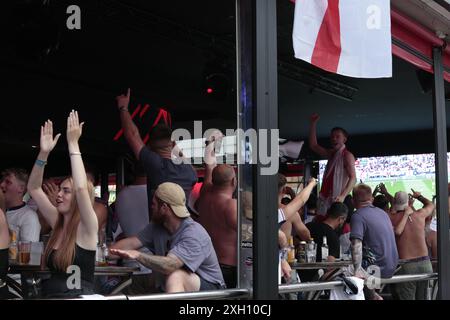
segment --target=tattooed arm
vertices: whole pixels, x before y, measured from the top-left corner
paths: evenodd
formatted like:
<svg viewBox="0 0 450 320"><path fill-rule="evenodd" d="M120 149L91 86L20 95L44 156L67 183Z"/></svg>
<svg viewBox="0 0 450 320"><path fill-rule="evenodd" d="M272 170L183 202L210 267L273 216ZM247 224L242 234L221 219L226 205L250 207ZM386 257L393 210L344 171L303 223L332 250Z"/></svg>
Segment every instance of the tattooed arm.
<svg viewBox="0 0 450 320"><path fill-rule="evenodd" d="M352 239L352 259L354 270L354 275L357 275L358 271L362 270L361 269L362 260L363 254L363 250L362 241L358 239Z"/></svg>
<svg viewBox="0 0 450 320"><path fill-rule="evenodd" d="M159 256L140 253L139 257L136 260L141 263L148 268L164 274L168 275L177 270L181 268L184 264L179 258L169 253L167 256Z"/></svg>

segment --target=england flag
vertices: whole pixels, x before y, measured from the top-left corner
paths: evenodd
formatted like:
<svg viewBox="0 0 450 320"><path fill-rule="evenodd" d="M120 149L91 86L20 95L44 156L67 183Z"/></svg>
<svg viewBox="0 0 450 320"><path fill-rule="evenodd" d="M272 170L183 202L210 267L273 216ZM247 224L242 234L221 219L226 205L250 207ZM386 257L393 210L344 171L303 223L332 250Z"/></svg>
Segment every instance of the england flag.
<svg viewBox="0 0 450 320"><path fill-rule="evenodd" d="M390 0L296 0L293 33L293 45L296 58L306 61L325 70L347 76L362 78L375 78L392 77L392 55L390 9Z"/></svg>

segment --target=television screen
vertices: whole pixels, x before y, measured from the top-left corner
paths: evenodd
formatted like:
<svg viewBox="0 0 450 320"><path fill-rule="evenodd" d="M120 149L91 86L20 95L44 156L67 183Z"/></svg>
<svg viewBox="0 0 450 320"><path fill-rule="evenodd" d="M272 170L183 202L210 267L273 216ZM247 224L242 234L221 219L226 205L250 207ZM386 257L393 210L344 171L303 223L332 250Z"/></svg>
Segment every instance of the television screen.
<svg viewBox="0 0 450 320"><path fill-rule="evenodd" d="M427 198L431 200L435 193L435 163L434 154L418 154L416 155L407 155L357 158L355 163L355 167L358 183L362 182L371 186L372 190L381 182L385 184L388 191L393 195L398 191L402 191L411 192L411 188L422 193ZM319 163L319 185L321 182L327 161L322 159ZM447 165L449 168L449 154L447 154Z"/></svg>

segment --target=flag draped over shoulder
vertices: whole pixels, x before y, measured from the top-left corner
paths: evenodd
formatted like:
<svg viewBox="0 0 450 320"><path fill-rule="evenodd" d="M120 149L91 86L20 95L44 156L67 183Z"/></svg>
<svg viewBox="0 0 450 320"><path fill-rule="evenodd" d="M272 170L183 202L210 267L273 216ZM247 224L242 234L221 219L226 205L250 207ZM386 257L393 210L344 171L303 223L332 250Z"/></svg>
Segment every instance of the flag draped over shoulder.
<svg viewBox="0 0 450 320"><path fill-rule="evenodd" d="M379 78L392 76L392 56L390 10L390 0L296 0L293 33L293 45L296 58L301 59L325 70L347 76L362 78Z"/></svg>

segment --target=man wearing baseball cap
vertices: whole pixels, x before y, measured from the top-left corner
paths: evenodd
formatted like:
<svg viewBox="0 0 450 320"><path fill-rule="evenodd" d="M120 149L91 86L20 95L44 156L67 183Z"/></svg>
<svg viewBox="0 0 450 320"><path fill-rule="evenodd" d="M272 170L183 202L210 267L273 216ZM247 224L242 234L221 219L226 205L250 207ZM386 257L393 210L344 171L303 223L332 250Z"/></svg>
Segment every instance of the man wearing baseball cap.
<svg viewBox="0 0 450 320"><path fill-rule="evenodd" d="M432 266L429 258L425 235L425 221L432 213L434 209L434 205L432 201L427 199L418 192L412 189L412 194L408 195L405 191L400 191L395 194L390 217L395 231L397 247L400 259L406 260L398 274L410 274L433 273ZM426 300L428 283L426 280L419 282L409 282L396 284L396 293L398 298L402 300ZM424 207L416 211L412 206L412 199L416 199L423 203Z"/></svg>
<svg viewBox="0 0 450 320"><path fill-rule="evenodd" d="M211 239L205 229L199 224L191 219L186 204L185 191L178 185L171 182L166 182L159 185L154 194L152 202L152 220L137 236L122 240L111 247L111 253L129 259L133 259L165 277L157 279L157 286L168 293L190 291L215 290L225 288L224 280ZM155 255L149 255L136 250L143 246L147 247Z"/></svg>

